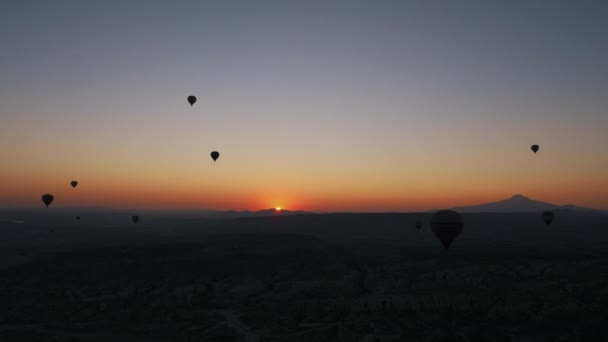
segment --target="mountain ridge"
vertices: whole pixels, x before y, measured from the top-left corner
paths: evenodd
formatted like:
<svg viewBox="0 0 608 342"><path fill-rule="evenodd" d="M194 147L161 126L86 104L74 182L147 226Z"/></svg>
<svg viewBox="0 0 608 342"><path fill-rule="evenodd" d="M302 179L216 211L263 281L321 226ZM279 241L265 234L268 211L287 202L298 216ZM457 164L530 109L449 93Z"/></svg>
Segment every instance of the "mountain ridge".
<svg viewBox="0 0 608 342"><path fill-rule="evenodd" d="M475 205L454 207L450 209L452 210L464 213L483 213L490 212L501 213L536 212L549 210L595 213L607 213L596 209L581 207L572 204L560 205L540 201L529 198L521 194L516 194L507 199Z"/></svg>

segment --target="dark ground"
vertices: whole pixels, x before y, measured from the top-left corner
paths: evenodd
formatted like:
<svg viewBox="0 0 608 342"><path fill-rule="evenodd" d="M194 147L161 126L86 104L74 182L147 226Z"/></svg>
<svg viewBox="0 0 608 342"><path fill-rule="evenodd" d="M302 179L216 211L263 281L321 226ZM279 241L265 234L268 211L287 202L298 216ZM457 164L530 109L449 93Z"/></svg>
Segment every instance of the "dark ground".
<svg viewBox="0 0 608 342"><path fill-rule="evenodd" d="M76 223L61 215L45 216L5 212L0 227L2 232L0 278L0 341L605 341L608 310L608 219L558 220L547 228L536 214L465 214L465 230L446 253L426 224L419 232L413 225L420 217L428 222L428 214L330 214L212 221L194 217L146 217L137 225L123 223L122 215L84 218Z"/></svg>

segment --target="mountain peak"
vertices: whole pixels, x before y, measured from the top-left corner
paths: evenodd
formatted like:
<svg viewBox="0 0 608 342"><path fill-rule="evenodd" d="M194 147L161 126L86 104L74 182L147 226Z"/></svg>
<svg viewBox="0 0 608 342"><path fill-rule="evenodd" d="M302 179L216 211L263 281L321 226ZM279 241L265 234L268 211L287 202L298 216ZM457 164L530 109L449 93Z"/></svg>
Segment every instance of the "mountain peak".
<svg viewBox="0 0 608 342"><path fill-rule="evenodd" d="M577 212L597 212L596 210L577 206L570 204L562 206L550 203L540 201L529 198L521 194L516 194L511 197L503 200L470 206L457 207L451 209L460 212L492 212L496 213L501 212L541 212L547 210L565 210Z"/></svg>
<svg viewBox="0 0 608 342"><path fill-rule="evenodd" d="M455 208L456 211L469 212L535 212L547 210L551 210L559 206L552 204L531 199L521 194L516 194L511 197L504 200L471 206L461 207Z"/></svg>

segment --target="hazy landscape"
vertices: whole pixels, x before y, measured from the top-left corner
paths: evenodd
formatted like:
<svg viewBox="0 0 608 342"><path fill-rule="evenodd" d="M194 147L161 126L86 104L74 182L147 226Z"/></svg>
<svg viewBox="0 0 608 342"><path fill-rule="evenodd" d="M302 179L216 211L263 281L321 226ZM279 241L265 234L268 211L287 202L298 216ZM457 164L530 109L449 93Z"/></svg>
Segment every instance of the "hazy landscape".
<svg viewBox="0 0 608 342"><path fill-rule="evenodd" d="M129 221L129 212L80 210L81 220L75 221L73 210L0 210L2 238L1 299L5 306L0 315L0 338L5 341L595 341L608 313L608 216L604 213L562 209L551 226L545 226L537 212L464 214L465 226L462 234L446 252L429 229L428 221L432 213L328 214L263 212L246 214L244 218L217 219L217 213L147 213L137 225ZM534 207L537 203L517 195L502 204ZM418 219L426 223L419 231L414 225Z"/></svg>

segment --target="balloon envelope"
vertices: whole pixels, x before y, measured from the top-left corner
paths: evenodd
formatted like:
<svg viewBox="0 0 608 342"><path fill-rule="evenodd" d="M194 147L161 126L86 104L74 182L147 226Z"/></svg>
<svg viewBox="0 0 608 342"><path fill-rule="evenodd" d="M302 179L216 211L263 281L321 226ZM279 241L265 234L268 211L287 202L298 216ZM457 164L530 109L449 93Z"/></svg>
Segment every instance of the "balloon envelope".
<svg viewBox="0 0 608 342"><path fill-rule="evenodd" d="M191 105L192 107L193 105L197 100L197 98L196 97L191 95L192 96L188 96L187 100Z"/></svg>
<svg viewBox="0 0 608 342"><path fill-rule="evenodd" d="M440 210L434 214L431 220L431 225L433 233L434 233L443 245L446 251L452 243L460 234L463 228L463 220L460 214L451 210Z"/></svg>
<svg viewBox="0 0 608 342"><path fill-rule="evenodd" d="M536 154L539 150L539 145L532 145L531 148L532 151Z"/></svg>
<svg viewBox="0 0 608 342"><path fill-rule="evenodd" d="M43 202L46 205L47 209L49 205L53 202L54 198L54 196L50 194L44 194L41 198Z"/></svg>
<svg viewBox="0 0 608 342"><path fill-rule="evenodd" d="M70 183L73 188L75 188L78 184L78 182L76 181L71 181Z"/></svg>
<svg viewBox="0 0 608 342"><path fill-rule="evenodd" d="M215 151L213 151L212 153L211 151L211 156L214 161L214 162L218 159L220 155L219 152Z"/></svg>
<svg viewBox="0 0 608 342"><path fill-rule="evenodd" d="M132 220L136 225L139 220L139 216L132 216Z"/></svg>
<svg viewBox="0 0 608 342"><path fill-rule="evenodd" d="M553 222L554 218L554 213L550 211L546 211L542 213L543 222L544 221L546 225L549 225Z"/></svg>
<svg viewBox="0 0 608 342"><path fill-rule="evenodd" d="M418 230L421 229L422 225L423 227L423 222L421 221L416 221L416 227Z"/></svg>

